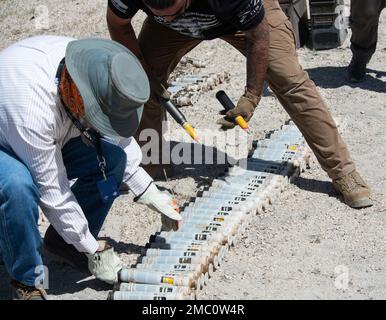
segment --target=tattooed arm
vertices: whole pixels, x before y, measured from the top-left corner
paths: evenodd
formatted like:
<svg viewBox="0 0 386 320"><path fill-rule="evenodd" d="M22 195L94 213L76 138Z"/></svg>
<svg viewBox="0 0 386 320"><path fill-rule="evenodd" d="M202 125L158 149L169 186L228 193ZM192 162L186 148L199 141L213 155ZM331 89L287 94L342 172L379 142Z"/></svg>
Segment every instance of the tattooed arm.
<svg viewBox="0 0 386 320"><path fill-rule="evenodd" d="M265 77L268 63L269 37L269 26L265 17L257 26L247 31L246 30L247 46L247 90L252 94L259 97L262 95L264 82Z"/></svg>
<svg viewBox="0 0 386 320"><path fill-rule="evenodd" d="M140 61L144 68L147 69L147 67L140 49L137 38L131 23L131 19L123 19L114 14L114 12L108 7L107 14L107 23L111 39L120 43L126 47L135 54Z"/></svg>
<svg viewBox="0 0 386 320"><path fill-rule="evenodd" d="M259 103L263 91L263 87L268 63L269 37L269 26L265 18L257 26L247 31L246 30L247 46L247 83L244 94L239 100L236 107L228 111L225 117L218 120L217 123L225 130L235 128L235 123L234 119L239 116L243 117L245 121L249 121L253 115L255 109Z"/></svg>

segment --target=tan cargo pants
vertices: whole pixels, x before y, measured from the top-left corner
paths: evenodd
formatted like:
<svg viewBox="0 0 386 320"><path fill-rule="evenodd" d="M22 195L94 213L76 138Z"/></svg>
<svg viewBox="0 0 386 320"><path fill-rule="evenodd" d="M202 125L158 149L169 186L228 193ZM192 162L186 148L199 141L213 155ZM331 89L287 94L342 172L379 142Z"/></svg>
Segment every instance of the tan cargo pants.
<svg viewBox="0 0 386 320"><path fill-rule="evenodd" d="M380 15L386 4L386 0L351 0L351 14L350 18L352 33L351 44L351 49L353 53L353 58L358 61L368 63L375 52L378 38L378 28Z"/></svg>
<svg viewBox="0 0 386 320"><path fill-rule="evenodd" d="M270 39L269 62L266 79L270 87L292 119L301 131L322 167L332 179L344 176L355 169L348 150L337 129L336 125L329 112L313 81L309 79L308 75L299 64L295 46L295 39L291 24L286 17L276 0L265 0L266 17L271 28ZM155 22L151 18L147 18L143 25L139 38L140 47L146 61L165 85L170 74L183 56L199 44L201 40L182 35ZM153 102L149 102L145 106L142 120L139 131L151 127L161 134L162 130L161 122L165 117L165 110ZM246 39L242 32L221 38L233 46L245 56L246 50Z"/></svg>

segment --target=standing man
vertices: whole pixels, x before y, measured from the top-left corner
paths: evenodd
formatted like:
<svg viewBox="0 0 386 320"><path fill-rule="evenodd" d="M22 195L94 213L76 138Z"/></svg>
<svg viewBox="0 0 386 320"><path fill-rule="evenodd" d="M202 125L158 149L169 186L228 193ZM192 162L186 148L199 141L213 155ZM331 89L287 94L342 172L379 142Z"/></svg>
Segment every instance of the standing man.
<svg viewBox="0 0 386 320"><path fill-rule="evenodd" d="M137 58L125 47L111 40L95 39L76 40L71 38L52 36L38 36L21 41L0 52L0 251L7 271L12 279L14 298L39 300L46 299L46 294L40 284L44 274L42 258L42 243L38 228L38 204L51 224L44 237L44 248L47 253L84 271L90 272L99 279L109 283L114 282L121 267L120 259L106 243L95 240L115 199L119 195L118 188L123 180L141 202L174 219L179 220L175 205L170 197L159 192L148 175L139 165L141 161L141 150L132 137L140 122L143 106L148 99L150 91L147 77ZM123 148L107 141L104 137L115 140L125 138ZM78 179L71 188L69 180Z"/></svg>
<svg viewBox="0 0 386 320"><path fill-rule="evenodd" d="M386 4L386 0L351 0L351 11L350 20L352 32L351 42L352 58L351 62L348 68L348 81L355 83L359 83L365 81L366 69L367 64L369 63L376 49L378 36L378 28L380 15Z"/></svg>
<svg viewBox="0 0 386 320"><path fill-rule="evenodd" d="M225 117L217 122L226 130L235 127L234 119L241 114L248 122L261 99L264 80L268 82L270 87L285 109L301 131L322 167L333 181L334 186L343 196L346 203L351 207L360 208L371 206L370 189L357 172L346 146L338 132L337 127L315 85L300 65L296 52L294 35L291 24L281 9L277 0L264 0L264 6L261 0L110 0L107 15L107 21L112 39L121 43L134 52L145 67L151 80L151 89L157 96L164 96L168 77L183 56L204 40L220 38L233 46L245 56L247 65L246 86L235 109L229 111ZM161 122L164 117L164 111L155 99L151 99L145 106L140 129L155 128L161 136ZM137 39L132 28L131 19L140 9L146 12L148 16Z"/></svg>

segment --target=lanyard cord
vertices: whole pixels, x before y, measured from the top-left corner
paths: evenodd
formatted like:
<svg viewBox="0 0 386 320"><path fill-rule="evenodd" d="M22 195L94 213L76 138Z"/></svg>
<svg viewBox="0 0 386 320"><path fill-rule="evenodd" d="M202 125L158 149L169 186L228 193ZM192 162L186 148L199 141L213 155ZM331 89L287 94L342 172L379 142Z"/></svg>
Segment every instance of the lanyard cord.
<svg viewBox="0 0 386 320"><path fill-rule="evenodd" d="M106 170L107 164L102 152L101 141L101 137L100 133L95 130L91 128L86 128L82 124L70 111L64 102L59 90L60 84L61 74L65 64L65 58L63 58L59 65L56 76L56 83L58 87L59 95L63 106L66 113L72 122L75 126L81 133L94 147L96 149L98 165L103 175L104 180L107 180L106 174Z"/></svg>

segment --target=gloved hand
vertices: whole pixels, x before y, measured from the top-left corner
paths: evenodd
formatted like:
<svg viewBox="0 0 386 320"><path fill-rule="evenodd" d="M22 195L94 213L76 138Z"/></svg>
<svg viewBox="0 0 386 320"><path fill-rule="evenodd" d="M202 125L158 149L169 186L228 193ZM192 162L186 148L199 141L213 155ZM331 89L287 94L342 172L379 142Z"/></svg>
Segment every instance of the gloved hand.
<svg viewBox="0 0 386 320"><path fill-rule="evenodd" d="M153 99L156 98L162 98L165 100L170 100L170 94L158 78L155 74L154 71L150 70L149 75L148 74L150 85L151 91L151 95Z"/></svg>
<svg viewBox="0 0 386 320"><path fill-rule="evenodd" d="M88 267L90 272L98 279L107 283L112 284L116 283L118 280L118 273L122 268L122 264L119 257L113 250L113 248L107 245L106 241L98 241L100 246L97 252L93 254L85 254L88 258Z"/></svg>
<svg viewBox="0 0 386 320"><path fill-rule="evenodd" d="M172 199L169 194L161 192L152 182L148 189L141 195L137 201L138 203L146 205L150 208L166 216L171 219L179 221L182 219L179 213L179 209L175 200Z"/></svg>
<svg viewBox="0 0 386 320"><path fill-rule="evenodd" d="M236 126L235 117L242 116L246 122L249 122L253 115L255 109L258 105L261 99L261 96L257 96L252 93L247 87L244 94L244 95L240 97L236 107L228 111L224 110L219 113L226 116L220 119L216 123L220 125L222 130L232 129Z"/></svg>

